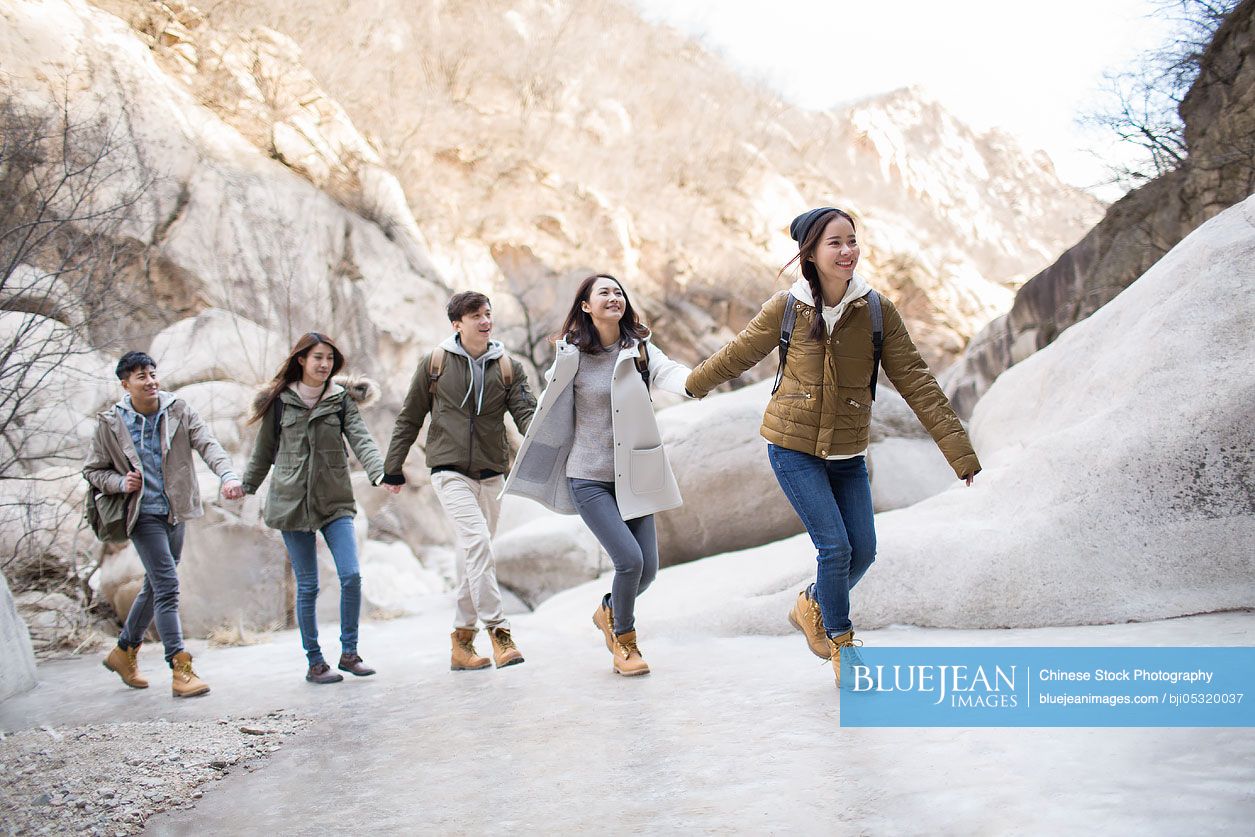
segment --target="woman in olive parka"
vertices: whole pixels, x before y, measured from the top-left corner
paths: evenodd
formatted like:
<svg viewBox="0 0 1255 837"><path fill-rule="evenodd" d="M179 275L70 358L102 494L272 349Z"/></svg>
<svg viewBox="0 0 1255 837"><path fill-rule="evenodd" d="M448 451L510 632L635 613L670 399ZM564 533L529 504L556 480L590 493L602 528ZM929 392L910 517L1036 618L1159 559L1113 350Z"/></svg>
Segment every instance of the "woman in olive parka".
<svg viewBox="0 0 1255 837"><path fill-rule="evenodd" d="M331 339L314 331L301 336L276 375L257 398L250 422L260 422L258 436L243 480L246 493L255 494L273 465L274 471L264 510L264 522L281 531L297 581L296 615L309 665L305 680L321 684L341 681L343 676L330 670L319 647L315 610L318 587L316 536L320 531L333 556L340 583L341 640L342 652L337 668L360 677L375 674L356 652L361 601L361 582L353 520L356 513L345 439L366 470L373 485L379 485L384 475L383 459L359 411L358 402L371 403L378 398L378 386L366 379L335 379L346 359Z"/></svg>

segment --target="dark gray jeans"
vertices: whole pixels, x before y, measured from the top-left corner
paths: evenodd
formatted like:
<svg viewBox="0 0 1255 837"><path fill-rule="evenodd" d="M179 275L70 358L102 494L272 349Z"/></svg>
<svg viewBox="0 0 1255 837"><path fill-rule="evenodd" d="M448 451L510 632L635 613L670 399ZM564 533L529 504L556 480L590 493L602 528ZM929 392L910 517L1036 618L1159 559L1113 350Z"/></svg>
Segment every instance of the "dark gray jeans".
<svg viewBox="0 0 1255 837"><path fill-rule="evenodd" d="M637 596L648 588L657 575L659 560L653 514L624 521L617 505L614 483L574 478L569 478L571 493L578 512L585 523L608 553L615 569L610 596L614 619L614 633L621 634L634 630L634 607Z"/></svg>
<svg viewBox="0 0 1255 837"><path fill-rule="evenodd" d="M185 523L172 526L164 516L141 513L131 533L131 538L145 570L144 584L132 605L119 638L119 645L125 648L137 646L142 642L150 624L155 620L157 629L163 643L167 663L184 648L178 609L179 599L179 585L177 571L184 539Z"/></svg>

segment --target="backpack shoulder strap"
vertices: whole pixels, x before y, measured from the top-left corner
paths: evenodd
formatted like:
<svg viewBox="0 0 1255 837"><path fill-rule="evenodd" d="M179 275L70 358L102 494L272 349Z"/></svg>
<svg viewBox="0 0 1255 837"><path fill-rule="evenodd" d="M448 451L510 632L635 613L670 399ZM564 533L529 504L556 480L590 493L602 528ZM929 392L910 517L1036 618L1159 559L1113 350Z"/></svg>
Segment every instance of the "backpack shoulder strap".
<svg viewBox="0 0 1255 837"><path fill-rule="evenodd" d="M277 456L281 432L284 404L281 397L276 397L272 403L270 412L275 443L272 458L272 465Z"/></svg>
<svg viewBox="0 0 1255 837"><path fill-rule="evenodd" d="M507 390L512 386L513 378L513 360L509 352L504 352L499 361L500 374L503 384Z"/></svg>
<svg viewBox="0 0 1255 837"><path fill-rule="evenodd" d="M341 435L345 433L345 429L348 403L350 397L346 392L341 400L338 411Z"/></svg>
<svg viewBox="0 0 1255 837"><path fill-rule="evenodd" d="M445 356L445 350L440 347L436 347L432 352L429 359L429 380L428 391L430 396L434 398L438 381L442 372L443 361Z"/></svg>
<svg viewBox="0 0 1255 837"><path fill-rule="evenodd" d="M796 298L790 291L786 300L781 324L778 348L779 364L774 383L771 392L773 396L779 388L782 382L787 354L796 320Z"/></svg>
<svg viewBox="0 0 1255 837"><path fill-rule="evenodd" d="M646 341L642 340L638 342L637 356L634 360L635 365L643 380L648 391L650 388L650 378L648 354L648 347Z"/></svg>
<svg viewBox="0 0 1255 837"><path fill-rule="evenodd" d="M873 289L867 296L871 318L873 349L873 367L870 386L871 400L875 401L878 373L883 351L883 313L880 294Z"/></svg>

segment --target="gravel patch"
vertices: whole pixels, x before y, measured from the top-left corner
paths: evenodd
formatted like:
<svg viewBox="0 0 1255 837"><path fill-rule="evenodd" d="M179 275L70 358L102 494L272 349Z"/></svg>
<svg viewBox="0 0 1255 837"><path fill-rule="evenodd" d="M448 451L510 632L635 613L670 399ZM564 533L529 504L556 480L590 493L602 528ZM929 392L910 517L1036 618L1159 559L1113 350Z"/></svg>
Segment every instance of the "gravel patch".
<svg viewBox="0 0 1255 837"><path fill-rule="evenodd" d="M0 834L22 835L79 833L95 835L130 835L140 833L148 819L159 812L194 806L209 784L237 770L254 771L282 747L285 738L301 732L310 722L283 709L261 716L172 723L163 720L134 723L98 724L69 728L47 727L0 735Z"/></svg>

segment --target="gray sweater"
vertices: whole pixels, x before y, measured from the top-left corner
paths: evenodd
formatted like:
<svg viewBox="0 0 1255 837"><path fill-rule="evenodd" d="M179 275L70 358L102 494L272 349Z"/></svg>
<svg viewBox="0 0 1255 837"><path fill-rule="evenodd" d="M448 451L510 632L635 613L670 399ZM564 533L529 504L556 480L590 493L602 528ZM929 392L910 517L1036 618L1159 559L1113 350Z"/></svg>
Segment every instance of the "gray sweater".
<svg viewBox="0 0 1255 837"><path fill-rule="evenodd" d="M575 427L573 445L568 459L566 473L567 477L614 482L614 441L611 409L611 389L612 375L619 353L617 344L608 351L579 354L579 369L573 381L575 416Z"/></svg>

